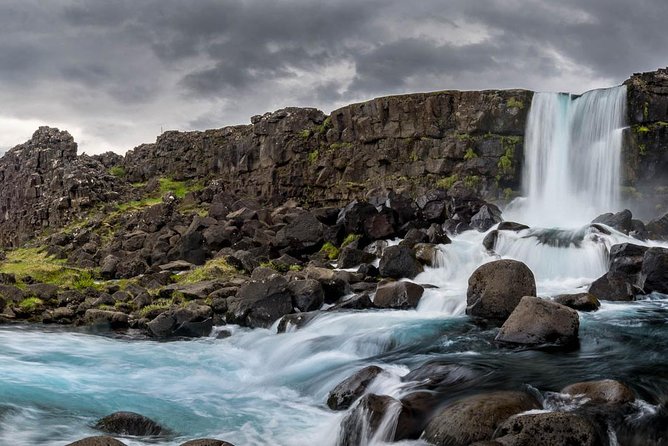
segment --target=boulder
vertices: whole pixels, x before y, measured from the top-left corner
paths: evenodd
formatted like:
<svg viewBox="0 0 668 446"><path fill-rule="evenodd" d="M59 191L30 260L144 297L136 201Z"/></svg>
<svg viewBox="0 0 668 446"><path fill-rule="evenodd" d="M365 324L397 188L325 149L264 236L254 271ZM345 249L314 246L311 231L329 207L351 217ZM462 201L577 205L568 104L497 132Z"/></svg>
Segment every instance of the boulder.
<svg viewBox="0 0 668 446"><path fill-rule="evenodd" d="M546 446L561 446L566 445L589 446L606 446L608 442L606 436L601 434L599 428L587 419L574 413L551 412L543 413L517 415L504 422L495 433L495 437L500 444L507 446L531 446L535 445Z"/></svg>
<svg viewBox="0 0 668 446"><path fill-rule="evenodd" d="M280 317L293 311L292 300L286 279L279 275L275 275L265 281L252 281L242 286L234 297L228 298L228 304L227 321L254 328L258 327L267 328Z"/></svg>
<svg viewBox="0 0 668 446"><path fill-rule="evenodd" d="M108 436L94 436L92 437L88 437L68 444L65 446L126 446L126 444L112 437Z"/></svg>
<svg viewBox="0 0 668 446"><path fill-rule="evenodd" d="M176 337L201 337L210 335L213 325L213 312L210 306L198 305L193 303L184 308L180 308L163 312L156 317L147 324L149 330L152 335L159 338Z"/></svg>
<svg viewBox="0 0 668 446"><path fill-rule="evenodd" d="M373 302L375 307L382 308L389 308L400 309L415 308L418 304L424 292L424 288L417 284L410 282L403 281L401 282L394 282L379 284Z"/></svg>
<svg viewBox="0 0 668 446"><path fill-rule="evenodd" d="M574 294L569 294L556 296L553 301L579 311L596 311L600 306L600 302L593 294L587 293L578 293Z"/></svg>
<svg viewBox="0 0 668 446"><path fill-rule="evenodd" d="M471 227L481 232L485 232L498 223L502 221L501 210L496 206L492 204L485 204L471 217L470 222Z"/></svg>
<svg viewBox="0 0 668 446"><path fill-rule="evenodd" d="M383 372L382 368L375 366L367 366L358 371L340 383L328 394L327 403L328 407L333 410L343 410L347 409L359 398L363 395L367 388L376 377Z"/></svg>
<svg viewBox="0 0 668 446"><path fill-rule="evenodd" d="M530 346L547 345L555 345L564 346L578 343L579 317L576 311L563 305L547 300L531 296L524 296L520 302L502 326L495 339L498 342L509 344L517 344Z"/></svg>
<svg viewBox="0 0 668 446"><path fill-rule="evenodd" d="M668 248L650 247L644 254L640 276L640 287L647 293L655 292L668 294Z"/></svg>
<svg viewBox="0 0 668 446"><path fill-rule="evenodd" d="M646 226L646 230L650 238L657 240L664 240L668 238L668 213L660 217L652 220L648 222Z"/></svg>
<svg viewBox="0 0 668 446"><path fill-rule="evenodd" d="M632 215L630 210L626 209L622 211L617 213L609 213L603 214L595 218L591 223L598 223L606 225L610 227L626 234L633 230Z"/></svg>
<svg viewBox="0 0 668 446"><path fill-rule="evenodd" d="M498 260L483 265L476 269L468 280L467 301L466 313L472 316L499 321L504 321L512 312L523 296L536 295L536 286L533 273L524 263L512 260Z"/></svg>
<svg viewBox="0 0 668 446"><path fill-rule="evenodd" d="M396 234L397 218L393 210L384 206L377 212L378 213L367 216L363 223L365 236L372 240L390 238Z"/></svg>
<svg viewBox="0 0 668 446"><path fill-rule="evenodd" d="M359 400L357 404L346 416L342 421L337 441L337 446L356 446L366 444L373 438L382 441L393 441L395 437L395 431L392 427L384 432L378 432L384 421L401 412L402 408L401 402L389 396L383 395L367 394Z"/></svg>
<svg viewBox="0 0 668 446"><path fill-rule="evenodd" d="M428 243L418 243L413 246L413 250L416 260L417 260L424 265L432 267L436 265L437 255L437 248L434 244Z"/></svg>
<svg viewBox="0 0 668 446"><path fill-rule="evenodd" d="M581 382L569 385L560 391L563 393L573 395L584 395L594 403L612 404L613 405L630 403L636 400L634 392L626 385L618 381L609 379L603 379L605 380Z"/></svg>
<svg viewBox="0 0 668 446"><path fill-rule="evenodd" d="M311 279L306 279L304 280L297 280L293 281L288 284L288 290L292 297L292 305L300 311L303 312L307 312L317 310L324 304L324 291L322 285L317 280Z"/></svg>
<svg viewBox="0 0 668 446"><path fill-rule="evenodd" d="M277 333L284 333L296 330L302 328L307 325L316 317L322 313L319 311L311 311L307 312L288 314L282 317L279 322L277 328Z"/></svg>
<svg viewBox="0 0 668 446"><path fill-rule="evenodd" d="M157 436L169 433L169 431L154 421L142 415L136 413L120 411L122 412L116 412L97 421L94 427L99 430L109 433L119 435L142 436Z"/></svg>
<svg viewBox="0 0 668 446"><path fill-rule="evenodd" d="M446 232L441 225L434 223L427 229L426 234L428 238L428 242L432 244L450 244L451 240L448 236Z"/></svg>
<svg viewBox="0 0 668 446"><path fill-rule="evenodd" d="M498 238L498 230L493 230L488 233L484 238L482 242L483 247L489 251L494 251Z"/></svg>
<svg viewBox="0 0 668 446"><path fill-rule="evenodd" d="M125 328L129 327L129 318L127 314L121 312L96 309L89 309L85 311L84 320L87 325L104 326L114 329Z"/></svg>
<svg viewBox="0 0 668 446"><path fill-rule="evenodd" d="M308 212L304 212L292 217L288 224L276 233L276 243L281 247L287 248L287 252L294 254L299 254L318 251L323 242L323 226L314 215Z"/></svg>
<svg viewBox="0 0 668 446"><path fill-rule="evenodd" d="M364 233L365 222L371 217L375 216L378 212L374 206L367 202L359 202L355 200L342 208L337 218L337 224L343 225L347 234L360 234Z"/></svg>
<svg viewBox="0 0 668 446"><path fill-rule="evenodd" d="M456 386L462 385L470 382L477 378L478 374L472 369L465 366L435 361L430 361L412 370L401 378L403 382L412 384L413 388L444 393Z"/></svg>
<svg viewBox="0 0 668 446"><path fill-rule="evenodd" d="M619 301L631 301L635 299L636 290L630 278L627 274L619 272L609 272L593 282L589 288L588 292L600 300Z"/></svg>
<svg viewBox="0 0 668 446"><path fill-rule="evenodd" d="M343 296L349 293L350 289L350 274L344 271L336 271L326 268L310 266L304 269L305 278L317 280L323 288L324 293L325 303L333 303Z"/></svg>
<svg viewBox="0 0 668 446"><path fill-rule="evenodd" d="M648 249L648 247L627 243L613 245L610 249L609 258L609 271L632 275L640 273L642 267L644 255Z"/></svg>
<svg viewBox="0 0 668 446"><path fill-rule="evenodd" d="M504 221L499 223L497 230L500 230L515 231L515 232L526 229L529 229L529 226L519 223L508 221Z"/></svg>
<svg viewBox="0 0 668 446"><path fill-rule="evenodd" d="M503 391L476 395L459 400L447 406L431 419L424 431L424 439L435 446L467 446L473 442L491 440L496 429L511 416L525 411L541 408L537 400L532 396L524 392L510 391Z"/></svg>
<svg viewBox="0 0 668 446"><path fill-rule="evenodd" d="M381 258L379 266L380 274L385 277L400 278L405 277L411 279L422 271L422 266L415 258L412 250L404 246L395 245L385 249Z"/></svg>
<svg viewBox="0 0 668 446"><path fill-rule="evenodd" d="M337 266L339 268L352 268L361 264L373 262L376 258L375 256L359 249L353 248L348 246L341 249L338 259Z"/></svg>

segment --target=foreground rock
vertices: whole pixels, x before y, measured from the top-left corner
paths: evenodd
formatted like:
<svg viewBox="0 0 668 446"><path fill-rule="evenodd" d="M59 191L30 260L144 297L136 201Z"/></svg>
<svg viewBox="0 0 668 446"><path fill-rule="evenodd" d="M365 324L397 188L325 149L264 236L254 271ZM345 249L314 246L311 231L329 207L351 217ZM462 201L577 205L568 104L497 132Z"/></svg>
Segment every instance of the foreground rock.
<svg viewBox="0 0 668 446"><path fill-rule="evenodd" d="M95 424L95 428L104 432L120 435L143 436L157 436L167 434L168 430L164 428L154 421L142 415L131 412L116 412L101 419Z"/></svg>
<svg viewBox="0 0 668 446"><path fill-rule="evenodd" d="M588 292L600 300L619 301L631 301L635 299L636 290L630 278L626 273L612 271L605 274L601 277L593 282L589 288Z"/></svg>
<svg viewBox="0 0 668 446"><path fill-rule="evenodd" d="M575 310L589 312L598 310L600 307L600 302L593 294L587 293L578 293L572 294L560 295L554 298L554 302L564 305Z"/></svg>
<svg viewBox="0 0 668 446"><path fill-rule="evenodd" d="M424 438L433 445L440 446L467 446L475 442L490 440L498 427L511 416L524 411L541 408L533 396L523 392L504 391L477 395L460 400L446 407L429 422L424 432Z"/></svg>
<svg viewBox="0 0 668 446"><path fill-rule="evenodd" d="M413 278L422 271L422 266L415 258L412 250L404 246L395 245L389 247L384 250L380 261L379 268L380 274L385 277L398 278Z"/></svg>
<svg viewBox="0 0 668 446"><path fill-rule="evenodd" d="M65 446L126 446L126 444L112 437L106 436L96 436L92 437L88 437L71 443Z"/></svg>
<svg viewBox="0 0 668 446"><path fill-rule="evenodd" d="M495 435L497 442L505 446L535 445L548 446L575 445L580 446L604 446L608 444L604 434L600 434L600 429L590 421L574 413L549 412L545 413L520 415L512 417L500 426Z"/></svg>
<svg viewBox="0 0 668 446"><path fill-rule="evenodd" d="M335 410L344 410L350 407L354 401L361 397L371 383L377 376L383 372L382 368L375 366L368 366L358 371L337 385L328 395L327 404L330 409Z"/></svg>
<svg viewBox="0 0 668 446"><path fill-rule="evenodd" d="M668 248L653 247L648 249L644 254L640 276L640 287L647 293L655 292L668 294Z"/></svg>
<svg viewBox="0 0 668 446"><path fill-rule="evenodd" d="M179 446L235 446L228 442L220 440L214 439L194 439L196 440L191 440L184 443Z"/></svg>
<svg viewBox="0 0 668 446"><path fill-rule="evenodd" d="M604 380L581 382L570 385L561 390L561 393L573 395L583 395L590 399L592 403L605 404L611 404L616 405L629 403L635 401L635 394L628 386L618 381L609 379Z"/></svg>
<svg viewBox="0 0 668 446"><path fill-rule="evenodd" d="M410 282L403 281L401 282L393 282L379 285L373 300L374 306L381 308L387 308L402 309L415 308L418 304L424 292L424 288L417 284Z"/></svg>
<svg viewBox="0 0 668 446"><path fill-rule="evenodd" d="M254 328L266 328L282 316L292 312L292 298L288 290L288 282L283 276L275 275L264 281L251 281L240 288L235 297L228 299L227 321Z"/></svg>
<svg viewBox="0 0 668 446"><path fill-rule="evenodd" d="M576 311L563 305L536 297L524 296L512 313L504 323L495 339L497 342L530 346L549 345L566 346L576 344L578 339L579 317Z"/></svg>
<svg viewBox="0 0 668 446"><path fill-rule="evenodd" d="M531 296L536 294L536 286L533 273L524 263L512 260L498 260L483 265L476 269L469 279L468 284L466 313L472 316L499 321L504 321L512 312L523 296Z"/></svg>

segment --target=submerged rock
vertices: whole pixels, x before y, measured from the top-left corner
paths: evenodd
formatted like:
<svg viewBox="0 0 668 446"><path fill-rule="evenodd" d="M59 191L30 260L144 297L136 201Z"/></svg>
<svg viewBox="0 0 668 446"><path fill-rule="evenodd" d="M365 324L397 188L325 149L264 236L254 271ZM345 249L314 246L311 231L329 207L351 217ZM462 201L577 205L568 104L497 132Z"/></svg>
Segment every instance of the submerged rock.
<svg viewBox="0 0 668 446"><path fill-rule="evenodd" d="M375 307L382 308L391 308L402 309L415 308L418 304L424 292L424 288L417 284L410 282L403 281L401 282L392 282L383 284L379 284L373 302Z"/></svg>
<svg viewBox="0 0 668 446"><path fill-rule="evenodd" d="M366 394L342 421L337 441L337 446L355 446L366 444L373 438L382 441L393 441L398 433L395 429L397 420L402 410L401 402L387 395Z"/></svg>
<svg viewBox="0 0 668 446"><path fill-rule="evenodd" d="M536 295L536 286L533 273L524 263L513 260L498 260L483 265L476 269L469 279L468 284L466 313L472 316L500 321L504 321L512 312L523 296Z"/></svg>
<svg viewBox="0 0 668 446"><path fill-rule="evenodd" d="M327 404L330 409L335 410L344 410L348 408L363 394L374 379L383 372L382 368L375 366L368 366L358 371L337 385L328 395Z"/></svg>
<svg viewBox="0 0 668 446"><path fill-rule="evenodd" d="M592 295L601 300L618 301L631 301L635 299L635 288L630 278L627 274L619 272L608 272L592 283L588 291Z"/></svg>
<svg viewBox="0 0 668 446"><path fill-rule="evenodd" d="M65 446L126 446L126 444L112 437L108 436L94 436L92 437L88 437L68 444Z"/></svg>
<svg viewBox="0 0 668 446"><path fill-rule="evenodd" d="M628 386L618 381L609 379L603 380L582 382L569 385L560 391L563 393L573 395L583 395L590 399L593 403L618 404L623 404L635 401L635 394Z"/></svg>
<svg viewBox="0 0 668 446"><path fill-rule="evenodd" d="M532 346L547 345L558 345L563 346L572 345L578 341L579 317L576 311L563 305L537 297L525 296L504 323L495 339L497 342Z"/></svg>
<svg viewBox="0 0 668 446"><path fill-rule="evenodd" d="M467 446L472 443L480 441L491 440L496 429L506 420L513 415L529 410L541 408L537 400L532 396L524 392L504 391L476 395L459 400L447 406L428 423L424 432L424 438L433 445L440 446Z"/></svg>
<svg viewBox="0 0 668 446"><path fill-rule="evenodd" d="M574 294L568 294L556 296L553 301L579 311L596 311L600 306L600 302L593 294L587 293L578 293Z"/></svg>
<svg viewBox="0 0 668 446"><path fill-rule="evenodd" d="M156 422L142 415L132 412L125 412L116 412L101 419L93 426L97 429L108 433L120 435L143 436L157 436L167 434L168 430L164 428Z"/></svg>
<svg viewBox="0 0 668 446"><path fill-rule="evenodd" d="M228 442L220 440L214 439L194 439L196 440L191 440L181 444L180 446L235 446Z"/></svg>

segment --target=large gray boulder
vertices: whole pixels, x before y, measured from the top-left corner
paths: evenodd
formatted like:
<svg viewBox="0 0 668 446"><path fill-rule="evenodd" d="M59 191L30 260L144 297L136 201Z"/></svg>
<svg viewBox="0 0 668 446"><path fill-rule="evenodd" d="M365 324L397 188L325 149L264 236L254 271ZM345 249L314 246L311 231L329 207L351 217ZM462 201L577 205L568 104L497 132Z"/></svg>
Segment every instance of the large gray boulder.
<svg viewBox="0 0 668 446"><path fill-rule="evenodd" d="M328 395L327 404L330 409L335 410L344 410L350 407L357 399L361 397L367 388L376 377L383 372L382 368L375 366L367 366L358 371L337 385Z"/></svg>
<svg viewBox="0 0 668 446"><path fill-rule="evenodd" d="M512 417L500 426L495 435L497 442L505 446L561 446L566 445L589 446L603 446L608 444L606 437L595 424L583 417L573 413L551 412L547 413L525 414Z"/></svg>
<svg viewBox="0 0 668 446"><path fill-rule="evenodd" d="M655 292L668 294L668 248L653 247L648 249L644 254L640 276L640 285L646 293Z"/></svg>
<svg viewBox="0 0 668 446"><path fill-rule="evenodd" d="M65 446L126 446L126 444L112 437L108 436L94 436L92 437L88 437L68 444Z"/></svg>
<svg viewBox="0 0 668 446"><path fill-rule="evenodd" d="M380 261L379 268L380 274L385 277L397 278L407 278L411 279L418 275L422 270L422 266L415 258L414 254L411 249L405 246L396 245L388 247L384 250Z"/></svg>
<svg viewBox="0 0 668 446"><path fill-rule="evenodd" d="M99 430L108 433L120 435L143 436L156 436L168 433L169 431L151 419L139 414L132 412L116 412L99 420L94 427Z"/></svg>
<svg viewBox="0 0 668 446"><path fill-rule="evenodd" d="M491 440L497 428L511 416L528 410L539 409L540 405L534 397L524 392L510 391L503 391L476 395L459 400L447 406L431 419L424 431L424 439L434 446L467 446L474 442Z"/></svg>
<svg viewBox="0 0 668 446"><path fill-rule="evenodd" d="M590 399L592 403L614 404L612 405L629 403L635 401L635 393L625 384L615 380L607 379L603 380L580 382L568 386L561 390L561 393L573 395L583 395Z"/></svg>
<svg viewBox="0 0 668 446"><path fill-rule="evenodd" d="M376 293L373 302L375 307L382 308L389 308L400 309L415 308L418 304L424 292L424 288L417 284L410 282L403 281L401 282L393 282L381 284L377 287Z"/></svg>
<svg viewBox="0 0 668 446"><path fill-rule="evenodd" d="M593 282L589 288L588 292L600 300L619 301L631 301L635 299L636 289L632 281L632 277L625 273L617 271L610 271Z"/></svg>
<svg viewBox="0 0 668 446"><path fill-rule="evenodd" d="M547 345L572 345L578 341L579 319L577 311L558 303L532 296L524 296L520 302L502 326L495 339L498 343L517 344L530 346Z"/></svg>
<svg viewBox="0 0 668 446"><path fill-rule="evenodd" d="M292 297L288 289L288 281L283 277L276 274L263 281L252 281L242 286L234 297L228 298L228 309L226 317L228 321L253 328L261 327L268 328L275 321L284 315L293 312Z"/></svg>
<svg viewBox="0 0 668 446"><path fill-rule="evenodd" d="M513 260L498 260L483 265L476 269L469 279L468 284L466 313L472 316L499 321L504 321L512 312L523 296L536 295L536 286L533 273L524 263Z"/></svg>

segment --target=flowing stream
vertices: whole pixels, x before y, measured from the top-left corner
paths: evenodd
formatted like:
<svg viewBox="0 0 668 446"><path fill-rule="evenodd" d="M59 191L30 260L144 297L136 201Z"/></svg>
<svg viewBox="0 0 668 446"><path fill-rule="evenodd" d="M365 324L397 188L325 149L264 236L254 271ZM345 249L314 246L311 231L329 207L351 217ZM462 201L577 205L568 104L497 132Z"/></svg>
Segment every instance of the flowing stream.
<svg viewBox="0 0 668 446"><path fill-rule="evenodd" d="M503 257L524 261L534 272L540 297L586 290L591 282L607 271L608 247L624 241L640 242L615 231L606 234L587 224L598 212L616 210L621 119L626 91L622 87L588 93L579 98L555 94L537 94L532 104L527 134L527 198L509 211L515 220L532 224L532 228L517 232L501 231L493 254L482 248L483 233L469 231L438 247L436 266L420 274L414 282L430 285L416 310L324 312L304 328L277 335L276 328L251 330L232 326L230 338L216 339L216 334L198 340L158 342L130 335L104 336L86 331L39 326L0 326L0 444L57 446L98 433L90 427L101 417L118 410L136 411L170 428L175 433L158 444L176 445L193 438L214 437L240 445L335 445L344 412L331 412L324 403L333 386L364 366L376 364L386 369L368 391L402 398L412 386L400 379L412 369L430 361L468 366L479 374L467 387L452 389L448 399L489 390L516 389L529 385L544 396L576 381L607 378L618 379L630 385L642 400L642 410L651 415L657 404L668 399L668 376L664 354L668 351L668 299L656 294L635 302L604 303L597 313L581 313L580 348L569 352L502 349L492 342L498 329L476 326L465 315L467 279L479 265ZM391 419L383 432L363 444L383 444L383 435L393 428ZM127 445L157 444L126 437ZM403 444L425 444L419 440ZM558 226L578 229L559 230Z"/></svg>

